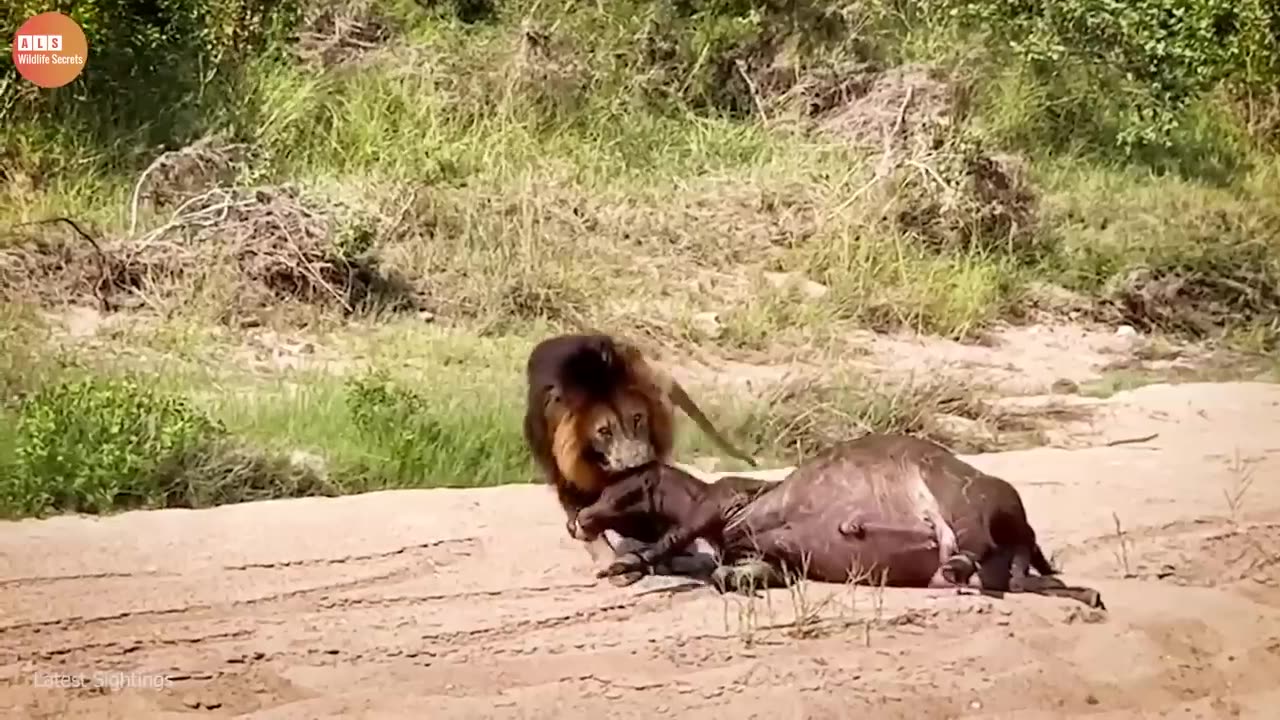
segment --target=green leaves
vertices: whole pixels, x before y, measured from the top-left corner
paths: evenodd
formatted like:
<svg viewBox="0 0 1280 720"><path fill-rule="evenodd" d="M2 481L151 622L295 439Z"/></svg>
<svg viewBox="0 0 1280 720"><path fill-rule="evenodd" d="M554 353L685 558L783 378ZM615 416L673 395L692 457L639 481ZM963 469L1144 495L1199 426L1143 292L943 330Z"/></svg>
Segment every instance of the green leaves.
<svg viewBox="0 0 1280 720"><path fill-rule="evenodd" d="M155 390L136 378L82 378L46 385L21 401L17 413L17 437L11 478L0 483L0 502L20 514L41 514L47 511L103 512L147 498L158 470L203 443L225 436L225 428L190 407L184 399Z"/></svg>
<svg viewBox="0 0 1280 720"><path fill-rule="evenodd" d="M1280 5L1264 0L1064 0L1056 2L1027 3L1016 0L985 0L981 2L943 1L947 14L966 27L984 32L995 44L1004 46L1049 84L1071 72L1092 75L1097 83L1115 85L1119 91L1115 145L1129 153L1143 147L1167 147L1183 121L1182 112L1191 101L1222 82L1243 92L1280 83Z"/></svg>

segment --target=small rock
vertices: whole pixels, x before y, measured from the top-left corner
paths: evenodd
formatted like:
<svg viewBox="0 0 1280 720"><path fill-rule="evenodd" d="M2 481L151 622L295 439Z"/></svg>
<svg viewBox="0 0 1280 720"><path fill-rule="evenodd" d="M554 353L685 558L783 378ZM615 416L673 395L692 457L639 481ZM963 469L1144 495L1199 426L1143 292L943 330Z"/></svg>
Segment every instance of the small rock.
<svg viewBox="0 0 1280 720"><path fill-rule="evenodd" d="M230 664L238 664L243 663L247 660L242 656L237 657L233 657L227 658L226 662Z"/></svg>
<svg viewBox="0 0 1280 720"><path fill-rule="evenodd" d="M970 708L974 710L978 710L982 708L982 704L979 700L974 700L969 703Z"/></svg>
<svg viewBox="0 0 1280 720"><path fill-rule="evenodd" d="M335 648L324 649L323 653L331 655L336 655L340 653L340 650Z"/></svg>
<svg viewBox="0 0 1280 720"><path fill-rule="evenodd" d="M201 703L197 697L193 695L187 695L182 698L182 701L185 706L192 709L198 709L201 707Z"/></svg>
<svg viewBox="0 0 1280 720"><path fill-rule="evenodd" d="M702 312L694 315L691 320L694 329L705 336L709 339L715 339L720 337L724 331L717 312Z"/></svg>
<svg viewBox="0 0 1280 720"><path fill-rule="evenodd" d="M1072 607L1066 611L1063 621L1066 624L1073 624L1077 622L1082 622L1086 624L1093 624L1105 622L1107 618L1106 612L1095 608Z"/></svg>
<svg viewBox="0 0 1280 720"><path fill-rule="evenodd" d="M203 703L203 708L209 710L214 710L220 708L222 704L218 700Z"/></svg>
<svg viewBox="0 0 1280 720"><path fill-rule="evenodd" d="M781 289L791 285L795 287L808 298L814 300L822 298L829 292L829 288L823 284L815 282L795 273L764 272L764 277L773 287Z"/></svg>
<svg viewBox="0 0 1280 720"><path fill-rule="evenodd" d="M1137 336L1137 331L1131 325L1122 325L1117 328L1115 334L1119 337L1123 337L1128 338Z"/></svg>
<svg viewBox="0 0 1280 720"><path fill-rule="evenodd" d="M715 473L721 464L721 458L714 456L698 456L693 459L692 464L701 471L708 473Z"/></svg>
<svg viewBox="0 0 1280 720"><path fill-rule="evenodd" d="M1079 385L1075 382L1069 379L1061 378L1052 383L1051 388L1051 392L1058 394L1078 394L1079 390Z"/></svg>
<svg viewBox="0 0 1280 720"><path fill-rule="evenodd" d="M319 477L325 477L327 473L327 465L325 459L318 455L302 450L295 449L288 454L288 463L294 468L310 473Z"/></svg>

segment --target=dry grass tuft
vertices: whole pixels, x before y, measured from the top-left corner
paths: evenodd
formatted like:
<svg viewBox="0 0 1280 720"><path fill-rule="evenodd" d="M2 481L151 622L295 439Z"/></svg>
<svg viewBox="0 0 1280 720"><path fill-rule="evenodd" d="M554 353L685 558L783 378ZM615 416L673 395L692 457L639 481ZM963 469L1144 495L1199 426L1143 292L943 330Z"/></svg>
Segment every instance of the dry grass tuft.
<svg viewBox="0 0 1280 720"><path fill-rule="evenodd" d="M787 454L789 462L799 462L837 443L873 433L899 433L925 437L960 453L990 452L1044 444L1043 429L1066 418L1078 419L1084 408L1049 405L1029 409L995 403L996 392L984 387L964 384L952 379L890 383L873 381L859 377L832 379L803 378L781 382L767 389L761 399L732 432L762 447L771 447Z"/></svg>

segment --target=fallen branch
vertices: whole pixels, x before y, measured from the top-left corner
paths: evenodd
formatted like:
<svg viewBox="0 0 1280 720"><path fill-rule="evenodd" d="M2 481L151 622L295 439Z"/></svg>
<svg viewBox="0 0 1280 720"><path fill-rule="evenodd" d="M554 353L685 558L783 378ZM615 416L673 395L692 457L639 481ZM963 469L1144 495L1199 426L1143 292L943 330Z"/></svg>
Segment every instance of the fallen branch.
<svg viewBox="0 0 1280 720"><path fill-rule="evenodd" d="M747 85L755 107L759 115L763 125L768 125L768 117L766 113L756 85L747 72L745 64L740 58L735 61L735 67Z"/></svg>
<svg viewBox="0 0 1280 720"><path fill-rule="evenodd" d="M1139 437L1119 439L1106 442L1104 446L1115 446L1127 444L1133 444L1145 442L1152 440L1158 437L1160 433L1153 433L1149 435Z"/></svg>
<svg viewBox="0 0 1280 720"><path fill-rule="evenodd" d="M89 243L94 250L99 263L99 277L94 286L93 290L104 312L110 311L111 307L110 298L114 289L114 281L107 256L99 243L73 220L64 216L58 216L50 218L20 223L14 227L39 224L50 224L58 222L63 222L67 224L78 234Z"/></svg>

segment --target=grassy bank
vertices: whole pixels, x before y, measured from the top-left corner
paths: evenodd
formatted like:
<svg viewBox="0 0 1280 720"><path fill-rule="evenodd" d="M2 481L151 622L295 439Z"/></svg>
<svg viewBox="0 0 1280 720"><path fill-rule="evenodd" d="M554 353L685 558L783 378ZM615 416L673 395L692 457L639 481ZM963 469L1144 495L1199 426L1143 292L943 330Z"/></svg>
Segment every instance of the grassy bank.
<svg viewBox="0 0 1280 720"><path fill-rule="evenodd" d="M271 497L341 494L381 489L431 486L474 487L537 480L520 433L523 361L535 338L486 338L392 326L378 329L348 350L355 360L339 371L320 366L250 371L226 355L235 348L206 344L203 358L168 354L164 334L138 334L118 341L144 354L112 360L70 345L57 354L35 357L54 345L40 340L41 329L29 320L5 338L16 354L28 349L20 374L5 372L6 422L0 425L0 515L21 516L60 511L103 512L142 507L199 507ZM856 376L835 374L821 384L781 385L764 397L694 386L695 398L725 432L768 464L794 463L853 431L880 430L920 433L969 451L1017 444L1034 438L1034 423L997 412L972 390L945 383L879 385ZM684 417L677 455L687 460L719 454L711 442ZM946 423L947 415L982 424L985 434L961 431ZM746 467L731 458L721 469Z"/></svg>
<svg viewBox="0 0 1280 720"><path fill-rule="evenodd" d="M49 421L39 438L15 429L0 439L5 468L27 467L7 502L14 511L115 507L138 495L150 504L209 503L283 494L407 486L492 484L532 476L517 434L519 367L533 338L554 330L591 326L726 357L775 358L802 347L835 358L851 353L853 329L910 329L971 342L993 324L1042 313L1272 352L1280 335L1280 13L1265 3L1073 0L1033 11L1011 2L626 2L571 4L336 0L271 3L219 0L160 15L125 1L71 10L95 49L85 76L58 92L41 92L7 75L0 91L0 301L55 309L90 303L114 313L163 318L170 330L162 355L186 357L163 384L211 425L175 448L128 447L140 457L187 457L182 474L84 456L74 468L12 459L96 430ZM749 402L707 393L712 415L734 437L783 463L856 425L935 432L933 414L980 415L968 394L938 387L876 388L842 370L818 387L781 387ZM311 369L297 376L239 374L199 339L206 328L337 328L352 320L386 329L406 321L431 324L431 339L396 357L394 340L356 373ZM24 387L6 393L6 420L97 401L97 385L39 397L69 378L38 349L25 356L6 342L7 366ZM93 463L145 481L135 493L57 489ZM111 384L102 416L124 426L158 410ZM80 357L82 374L113 378L137 358ZM96 245L64 224L19 225L59 215L74 218ZM16 26L32 6L0 11L0 25ZM123 482L86 469L80 484ZM830 410L816 421L796 408L807 403ZM691 431L687 453L711 450Z"/></svg>

